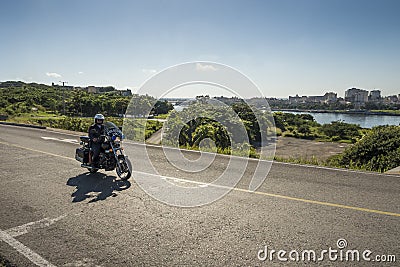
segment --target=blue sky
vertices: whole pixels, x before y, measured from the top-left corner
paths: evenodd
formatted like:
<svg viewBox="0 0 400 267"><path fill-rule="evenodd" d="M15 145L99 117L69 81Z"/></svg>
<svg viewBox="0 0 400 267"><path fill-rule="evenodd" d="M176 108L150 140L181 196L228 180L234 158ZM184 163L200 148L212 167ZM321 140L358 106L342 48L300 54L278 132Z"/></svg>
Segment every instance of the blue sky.
<svg viewBox="0 0 400 267"><path fill-rule="evenodd" d="M178 0L158 1L116 1L2 0L0 4L0 81L17 80L50 84L62 80L72 85L113 85L120 89L128 87L135 90L156 72L173 65L191 61L214 61L234 67L248 76L258 85L265 96L286 97L290 95L318 95L331 90L342 96L347 88L354 87L369 89L380 88L383 95L400 94L400 1L394 0L339 0L223 1ZM201 93L189 88L178 93L183 97L189 97Z"/></svg>

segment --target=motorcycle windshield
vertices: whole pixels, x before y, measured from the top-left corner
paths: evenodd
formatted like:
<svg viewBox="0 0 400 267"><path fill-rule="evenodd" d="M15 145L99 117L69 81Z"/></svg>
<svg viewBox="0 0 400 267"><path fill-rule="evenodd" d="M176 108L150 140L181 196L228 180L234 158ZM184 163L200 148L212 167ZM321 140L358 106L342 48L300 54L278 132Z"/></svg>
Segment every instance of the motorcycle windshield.
<svg viewBox="0 0 400 267"><path fill-rule="evenodd" d="M114 123L110 122L106 122L105 124L104 122L105 129L106 127L106 132L108 135L117 134L122 136L122 132Z"/></svg>

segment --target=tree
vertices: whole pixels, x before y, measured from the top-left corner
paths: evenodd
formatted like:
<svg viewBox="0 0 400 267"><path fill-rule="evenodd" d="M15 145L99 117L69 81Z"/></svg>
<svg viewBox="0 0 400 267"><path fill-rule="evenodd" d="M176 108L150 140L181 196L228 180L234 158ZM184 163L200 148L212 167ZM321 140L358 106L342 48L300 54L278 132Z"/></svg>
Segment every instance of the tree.
<svg viewBox="0 0 400 267"><path fill-rule="evenodd" d="M157 115L162 114L166 114L170 111L174 109L173 105L167 101L166 100L160 101L162 100L158 100L155 104L153 110L154 114Z"/></svg>

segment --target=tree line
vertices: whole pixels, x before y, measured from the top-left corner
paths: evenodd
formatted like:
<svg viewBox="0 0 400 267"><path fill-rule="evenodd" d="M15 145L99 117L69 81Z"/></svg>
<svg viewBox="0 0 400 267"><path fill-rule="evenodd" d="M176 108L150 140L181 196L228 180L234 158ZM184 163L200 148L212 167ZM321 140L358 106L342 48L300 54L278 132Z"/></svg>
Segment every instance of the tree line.
<svg viewBox="0 0 400 267"><path fill-rule="evenodd" d="M35 111L51 113L70 116L91 117L98 113L103 113L107 116L120 117L125 114L126 110L130 103L138 113L151 110L151 114L166 114L174 107L166 101L161 101L147 95L143 95L123 96L118 90L97 94L89 93L80 89L65 89L61 87L55 87L42 84L17 82L4 82L0 84L0 113L4 115L13 116L17 116Z"/></svg>

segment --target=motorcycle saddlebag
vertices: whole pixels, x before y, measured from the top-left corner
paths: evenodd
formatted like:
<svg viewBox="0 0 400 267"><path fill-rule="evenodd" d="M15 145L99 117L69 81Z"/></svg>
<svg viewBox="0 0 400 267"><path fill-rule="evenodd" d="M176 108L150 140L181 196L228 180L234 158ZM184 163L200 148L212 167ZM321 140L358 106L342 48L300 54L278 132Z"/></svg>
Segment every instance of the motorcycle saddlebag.
<svg viewBox="0 0 400 267"><path fill-rule="evenodd" d="M77 148L76 151L75 159L81 162L82 163L87 163L88 161L89 151L85 149L81 148Z"/></svg>

